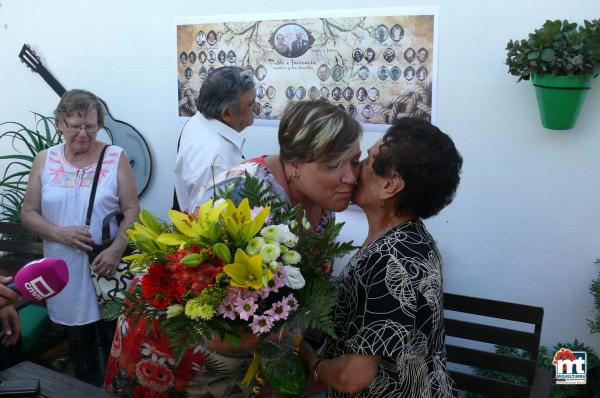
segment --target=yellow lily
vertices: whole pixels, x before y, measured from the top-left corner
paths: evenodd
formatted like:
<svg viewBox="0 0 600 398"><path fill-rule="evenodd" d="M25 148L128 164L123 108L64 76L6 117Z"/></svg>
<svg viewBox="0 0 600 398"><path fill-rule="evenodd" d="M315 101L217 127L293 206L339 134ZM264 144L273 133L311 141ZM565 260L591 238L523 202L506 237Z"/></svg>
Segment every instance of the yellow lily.
<svg viewBox="0 0 600 398"><path fill-rule="evenodd" d="M239 249L235 253L234 263L228 264L224 266L223 270L231 279L231 285L235 287L247 288L250 287L257 290L267 285L267 282L272 279L272 272L268 269L264 269L262 265L262 255L248 256L243 250Z"/></svg>
<svg viewBox="0 0 600 398"><path fill-rule="evenodd" d="M253 219L248 199L244 198L240 203L238 207L230 200L227 201L227 205L222 215L225 228L230 237L240 246L246 243L258 233L263 226L265 221L268 216L270 211L270 207L264 207Z"/></svg>
<svg viewBox="0 0 600 398"><path fill-rule="evenodd" d="M196 216L192 216L175 210L169 210L169 217L174 225L181 234L161 234L161 242L172 245L179 244L187 238L197 239L202 238L209 240L215 240L218 236L218 223L220 214L227 204L224 202L214 206L212 199L203 204L198 208L198 212ZM176 235L180 235L178 238Z"/></svg>
<svg viewBox="0 0 600 398"><path fill-rule="evenodd" d="M142 221L143 225L152 231L157 234L161 234L161 225L160 221L153 213L146 209L142 209L139 215L139 219Z"/></svg>
<svg viewBox="0 0 600 398"><path fill-rule="evenodd" d="M133 262L138 263L144 260L146 256L145 254L141 253L135 253L130 255L129 255L122 258L123 261L128 262Z"/></svg>

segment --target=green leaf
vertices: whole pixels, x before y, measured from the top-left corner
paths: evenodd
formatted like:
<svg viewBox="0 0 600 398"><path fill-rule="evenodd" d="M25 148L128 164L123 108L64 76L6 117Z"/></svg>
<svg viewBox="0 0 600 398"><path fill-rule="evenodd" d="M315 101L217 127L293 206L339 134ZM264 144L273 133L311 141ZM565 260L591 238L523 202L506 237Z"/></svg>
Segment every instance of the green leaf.
<svg viewBox="0 0 600 398"><path fill-rule="evenodd" d="M541 56L542 60L543 60L547 62L552 62L555 58L555 52L553 49L549 48L545 48L542 52Z"/></svg>

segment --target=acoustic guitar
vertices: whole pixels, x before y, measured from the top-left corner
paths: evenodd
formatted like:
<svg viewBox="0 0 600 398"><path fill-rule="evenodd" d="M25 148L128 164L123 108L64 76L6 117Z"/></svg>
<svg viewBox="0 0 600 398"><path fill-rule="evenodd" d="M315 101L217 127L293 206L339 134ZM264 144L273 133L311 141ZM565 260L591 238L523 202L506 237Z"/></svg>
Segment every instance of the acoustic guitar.
<svg viewBox="0 0 600 398"><path fill-rule="evenodd" d="M115 119L110 112L106 103L101 99L104 110L104 130L109 138L110 142L123 148L128 156L135 176L136 188L138 196L142 195L148 186L152 171L152 159L148 145L142 135L131 125L123 121ZM67 91L46 68L42 63L39 56L32 50L28 44L24 44L19 54L20 60L32 71L39 74L52 89L61 97Z"/></svg>

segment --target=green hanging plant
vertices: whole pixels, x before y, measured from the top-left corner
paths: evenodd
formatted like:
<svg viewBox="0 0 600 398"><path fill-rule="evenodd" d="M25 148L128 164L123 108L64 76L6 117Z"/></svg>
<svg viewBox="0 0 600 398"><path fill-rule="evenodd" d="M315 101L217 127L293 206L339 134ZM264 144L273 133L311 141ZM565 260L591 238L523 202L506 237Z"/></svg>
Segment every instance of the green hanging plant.
<svg viewBox="0 0 600 398"><path fill-rule="evenodd" d="M509 41L506 46L507 54L506 63L509 68L509 73L519 77L518 81L529 80L532 74L542 75L549 74L560 76L577 75L596 76L600 65L600 18L590 21L585 20L583 26L563 20L546 21L542 27L529 34L527 39Z"/></svg>

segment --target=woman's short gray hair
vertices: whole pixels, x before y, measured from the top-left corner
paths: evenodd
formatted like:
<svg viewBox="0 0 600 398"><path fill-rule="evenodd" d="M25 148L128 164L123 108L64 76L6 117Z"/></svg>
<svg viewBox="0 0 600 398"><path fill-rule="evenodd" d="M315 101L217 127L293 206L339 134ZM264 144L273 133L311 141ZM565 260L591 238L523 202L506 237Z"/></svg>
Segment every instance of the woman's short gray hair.
<svg viewBox="0 0 600 398"><path fill-rule="evenodd" d="M253 72L236 66L225 66L214 70L205 80L201 87L196 102L198 111L204 115L207 119L216 119L224 109L229 109L235 112L239 111L239 102L242 94L255 86L253 78Z"/></svg>
<svg viewBox="0 0 600 398"><path fill-rule="evenodd" d="M70 116L77 115L84 118L90 110L96 109L97 113L97 120L99 127L104 127L104 118L103 105L100 99L95 95L87 90L77 89L73 89L64 93L54 112L55 119L62 118L63 120Z"/></svg>

